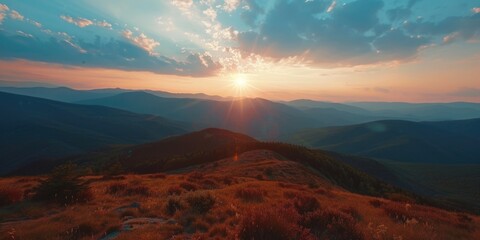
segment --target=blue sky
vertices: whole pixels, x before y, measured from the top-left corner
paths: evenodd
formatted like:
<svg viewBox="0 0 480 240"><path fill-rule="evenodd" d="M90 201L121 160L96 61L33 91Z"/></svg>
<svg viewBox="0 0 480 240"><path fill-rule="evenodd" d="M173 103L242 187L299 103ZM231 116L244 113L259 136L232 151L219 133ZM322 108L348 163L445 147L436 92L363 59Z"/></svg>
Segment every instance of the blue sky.
<svg viewBox="0 0 480 240"><path fill-rule="evenodd" d="M455 52L465 52L464 59L472 58L472 53L479 53L480 27L480 2L473 0L440 1L436 0L409 0L397 1L375 0L308 0L304 1L208 0L137 1L115 0L40 1L36 0L10 1L0 0L0 59L5 62L22 60L66 66L148 72L164 76L177 76L193 78L217 78L237 74L255 75L277 66L282 66L288 74L316 71L319 75L332 71L359 68L372 68L415 63L428 64L428 51L456 48ZM480 88L470 80L456 86L454 90Z"/></svg>

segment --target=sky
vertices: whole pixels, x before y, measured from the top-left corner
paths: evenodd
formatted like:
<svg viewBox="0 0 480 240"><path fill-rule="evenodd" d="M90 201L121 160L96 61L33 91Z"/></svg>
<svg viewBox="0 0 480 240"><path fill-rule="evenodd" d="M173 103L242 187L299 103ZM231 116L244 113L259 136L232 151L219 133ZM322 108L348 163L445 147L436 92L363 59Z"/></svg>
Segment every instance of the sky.
<svg viewBox="0 0 480 240"><path fill-rule="evenodd" d="M140 1L118 0L0 0L0 81L17 82L36 82L82 89L109 88L148 89L187 93L203 92L210 95L256 97L280 100L306 98L329 101L384 101L439 102L462 101L480 102L480 1L476 0L274 0L144 0Z"/></svg>

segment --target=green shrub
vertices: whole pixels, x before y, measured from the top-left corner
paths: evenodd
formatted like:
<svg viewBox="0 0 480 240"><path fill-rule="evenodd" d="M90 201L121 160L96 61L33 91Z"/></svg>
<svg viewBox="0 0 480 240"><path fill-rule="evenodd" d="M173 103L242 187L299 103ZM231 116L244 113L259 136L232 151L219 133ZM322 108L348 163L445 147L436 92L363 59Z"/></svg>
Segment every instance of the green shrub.
<svg viewBox="0 0 480 240"><path fill-rule="evenodd" d="M48 177L47 179L42 181L38 187L34 189L34 199L37 200L54 202L64 204L69 204L90 201L93 197L89 187L81 181L76 165L69 163L56 167Z"/></svg>

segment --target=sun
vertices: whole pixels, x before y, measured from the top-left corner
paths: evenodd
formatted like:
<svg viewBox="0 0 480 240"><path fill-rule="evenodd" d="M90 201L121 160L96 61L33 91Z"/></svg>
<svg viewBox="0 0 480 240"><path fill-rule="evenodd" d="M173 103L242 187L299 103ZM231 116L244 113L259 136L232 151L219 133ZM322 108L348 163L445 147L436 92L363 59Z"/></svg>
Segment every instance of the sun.
<svg viewBox="0 0 480 240"><path fill-rule="evenodd" d="M240 75L235 78L233 83L235 88L238 90L245 90L243 89L247 88L248 84L246 78L243 76Z"/></svg>

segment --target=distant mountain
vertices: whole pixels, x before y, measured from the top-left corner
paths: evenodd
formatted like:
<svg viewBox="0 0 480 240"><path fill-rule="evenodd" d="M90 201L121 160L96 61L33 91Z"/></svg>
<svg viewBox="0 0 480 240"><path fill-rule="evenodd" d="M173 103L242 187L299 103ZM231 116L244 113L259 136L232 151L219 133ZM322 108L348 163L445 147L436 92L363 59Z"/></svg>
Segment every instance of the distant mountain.
<svg viewBox="0 0 480 240"><path fill-rule="evenodd" d="M367 115L371 115L372 113L362 108L339 103L321 101L317 101L306 99L300 99L291 101L287 102L283 102L286 104L300 109L313 109L317 108L326 109L333 109L341 111L350 113Z"/></svg>
<svg viewBox="0 0 480 240"><path fill-rule="evenodd" d="M128 92L109 97L78 102L82 104L95 105L99 105L122 109L138 113L154 114L176 120L194 123L203 128L211 127L218 128L222 128L247 134L264 139L277 139L280 135L293 132L307 127L322 126L315 120L300 110L281 104L258 98L254 99L243 99L228 101L219 101L185 98L166 98L160 97L144 92Z"/></svg>
<svg viewBox="0 0 480 240"><path fill-rule="evenodd" d="M370 111L373 115L405 120L431 121L454 120L459 120L475 118L480 118L480 103L455 102L451 103L414 103L392 102L353 102L344 104L360 108Z"/></svg>
<svg viewBox="0 0 480 240"><path fill-rule="evenodd" d="M0 107L2 115L0 119L0 157L0 175L32 161L48 159L83 153L115 144L137 144L187 132L184 125L152 115L141 115L106 107L78 105L19 95L0 92Z"/></svg>
<svg viewBox="0 0 480 240"><path fill-rule="evenodd" d="M13 86L7 82L2 85L0 80L0 91L5 92L42 98L58 101L73 103L75 102L112 96L118 94L128 92L134 92L138 90L134 90L115 88L98 89L86 90L80 90L64 87L48 87L31 85L33 87L28 87L30 84L23 85L26 87ZM218 100L227 100L230 98L225 98L218 96L213 96L200 93L171 93L163 91L145 90L147 92L154 95L162 97L179 98L192 98Z"/></svg>
<svg viewBox="0 0 480 240"><path fill-rule="evenodd" d="M0 87L0 91L4 92L42 98L52 100L66 102L70 103L85 100L111 96L127 91L122 89L109 89L87 90L77 90L65 87L25 87L21 88L17 87Z"/></svg>
<svg viewBox="0 0 480 240"><path fill-rule="evenodd" d="M363 124L339 127L332 127L301 131L289 137L289 141L311 147L351 154L407 162L454 163L480 163L480 149L478 145L480 138L476 135L471 133L480 131L480 119L448 122L415 122L390 120L371 122Z"/></svg>

